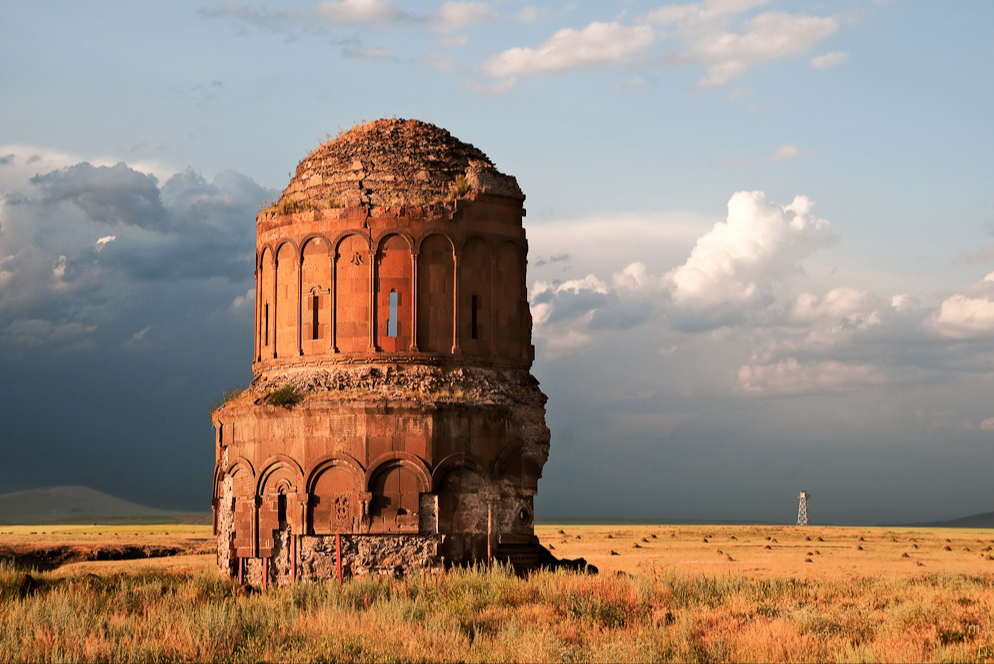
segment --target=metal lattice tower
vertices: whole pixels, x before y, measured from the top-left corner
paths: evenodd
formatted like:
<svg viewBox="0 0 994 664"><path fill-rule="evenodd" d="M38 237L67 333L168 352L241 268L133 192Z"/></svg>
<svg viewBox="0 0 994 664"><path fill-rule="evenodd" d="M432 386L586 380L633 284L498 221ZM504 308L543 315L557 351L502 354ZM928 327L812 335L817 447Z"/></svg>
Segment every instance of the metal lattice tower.
<svg viewBox="0 0 994 664"><path fill-rule="evenodd" d="M804 526L808 525L807 500L809 496L808 491L801 491L799 495L799 505L797 521L797 526Z"/></svg>

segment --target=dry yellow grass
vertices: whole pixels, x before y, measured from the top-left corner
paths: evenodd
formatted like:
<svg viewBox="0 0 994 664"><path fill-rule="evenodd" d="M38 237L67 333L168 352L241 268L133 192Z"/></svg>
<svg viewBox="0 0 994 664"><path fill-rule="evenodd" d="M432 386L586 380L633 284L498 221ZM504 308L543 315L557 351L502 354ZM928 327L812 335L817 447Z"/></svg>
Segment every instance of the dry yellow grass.
<svg viewBox="0 0 994 664"><path fill-rule="evenodd" d="M115 563L85 562L35 574L42 584L37 592L20 598L21 567L0 563L0 661L614 661L987 661L994 652L994 565L986 556L993 534L987 531L679 526L541 526L537 534L562 557L584 556L602 568L599 576L541 573L519 579L504 569L455 571L442 576L416 575L404 580L364 578L339 586L333 582L303 583L248 597L236 597L230 582L218 576L209 555ZM137 538L202 538L204 531L144 527ZM100 529L53 536L92 540ZM0 533L0 547L26 535Z"/></svg>
<svg viewBox="0 0 994 664"><path fill-rule="evenodd" d="M841 527L741 526L676 526L540 525L535 530L542 543L560 558L584 558L605 573L665 570L691 574L765 576L787 576L800 579L839 579L871 576L920 577L937 574L994 575L994 530Z"/></svg>

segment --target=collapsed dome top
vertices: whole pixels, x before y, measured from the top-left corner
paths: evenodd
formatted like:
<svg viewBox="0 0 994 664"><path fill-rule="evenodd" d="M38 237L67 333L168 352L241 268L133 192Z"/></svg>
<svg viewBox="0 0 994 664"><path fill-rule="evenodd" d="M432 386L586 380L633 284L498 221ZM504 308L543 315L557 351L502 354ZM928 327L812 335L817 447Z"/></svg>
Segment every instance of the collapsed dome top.
<svg viewBox="0 0 994 664"><path fill-rule="evenodd" d="M453 199L473 190L524 200L514 177L501 174L482 151L453 137L449 132L434 125L416 120L382 119L355 127L319 147L301 161L277 205L286 211L357 206L368 201L373 206L425 205ZM362 193L367 193L370 198L363 200Z"/></svg>

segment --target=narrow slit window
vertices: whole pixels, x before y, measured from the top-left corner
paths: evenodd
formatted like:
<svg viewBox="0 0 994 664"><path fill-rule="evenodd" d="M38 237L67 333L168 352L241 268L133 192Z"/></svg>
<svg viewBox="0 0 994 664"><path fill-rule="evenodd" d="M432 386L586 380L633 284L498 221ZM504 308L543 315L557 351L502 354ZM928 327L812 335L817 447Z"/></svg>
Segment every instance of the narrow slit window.
<svg viewBox="0 0 994 664"><path fill-rule="evenodd" d="M319 339L319 296L315 293L312 298L312 340L316 340Z"/></svg>
<svg viewBox="0 0 994 664"><path fill-rule="evenodd" d="M479 299L479 295L472 295L471 302L471 339L478 339L478 321Z"/></svg>
<svg viewBox="0 0 994 664"><path fill-rule="evenodd" d="M265 341L264 345L267 346L269 345L269 304L266 302L265 307L264 324L265 334L264 332Z"/></svg>
<svg viewBox="0 0 994 664"><path fill-rule="evenodd" d="M277 500L278 510L278 520L281 524L287 522L287 497L284 493L280 493Z"/></svg>
<svg viewBox="0 0 994 664"><path fill-rule="evenodd" d="M398 335L398 315L399 295L395 290L391 290L389 294L389 315L387 323L387 336L395 339Z"/></svg>

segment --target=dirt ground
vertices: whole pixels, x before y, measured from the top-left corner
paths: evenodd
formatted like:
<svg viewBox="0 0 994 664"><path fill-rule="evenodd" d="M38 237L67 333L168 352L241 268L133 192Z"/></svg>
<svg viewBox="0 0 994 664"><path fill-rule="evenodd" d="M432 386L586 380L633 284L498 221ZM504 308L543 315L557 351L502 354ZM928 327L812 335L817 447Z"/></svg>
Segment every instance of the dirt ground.
<svg viewBox="0 0 994 664"><path fill-rule="evenodd" d="M922 576L939 573L994 576L994 530L794 526L687 526L537 525L535 531L543 545L559 558L584 558L603 573L626 572L678 572L713 575L781 576L832 579L873 576Z"/></svg>
<svg viewBox="0 0 994 664"><path fill-rule="evenodd" d="M537 525L535 531L543 545L559 558L585 558L603 573L626 572L666 573L672 571L690 574L765 576L836 579L872 576L922 576L939 573L994 576L994 530L844 527L635 525ZM44 526L0 526L0 558L15 558L43 569L58 569L60 574L111 573L137 568L158 567L178 572L191 572L215 567L214 540L209 525L52 525Z"/></svg>

